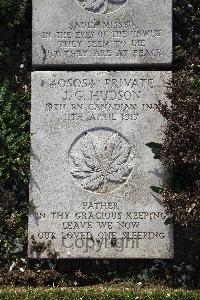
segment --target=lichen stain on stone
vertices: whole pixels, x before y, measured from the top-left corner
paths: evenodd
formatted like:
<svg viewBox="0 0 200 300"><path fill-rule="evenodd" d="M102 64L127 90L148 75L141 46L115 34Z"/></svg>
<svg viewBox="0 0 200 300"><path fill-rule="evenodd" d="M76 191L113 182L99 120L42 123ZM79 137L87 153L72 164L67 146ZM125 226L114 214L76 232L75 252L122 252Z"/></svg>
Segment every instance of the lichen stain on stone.
<svg viewBox="0 0 200 300"><path fill-rule="evenodd" d="M46 50L43 45L41 45L41 49L43 54L43 64L45 64L47 57Z"/></svg>

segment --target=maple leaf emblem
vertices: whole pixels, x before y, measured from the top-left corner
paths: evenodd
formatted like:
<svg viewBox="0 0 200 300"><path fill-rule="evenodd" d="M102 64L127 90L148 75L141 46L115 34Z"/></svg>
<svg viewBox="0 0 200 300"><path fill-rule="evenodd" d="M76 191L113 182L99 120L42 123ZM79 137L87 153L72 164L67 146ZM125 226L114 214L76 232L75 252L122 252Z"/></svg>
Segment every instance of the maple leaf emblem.
<svg viewBox="0 0 200 300"><path fill-rule="evenodd" d="M131 152L131 148L128 142L121 136L117 133L110 130L102 130L104 129L91 132L88 132L83 136L78 141L72 149L70 156L71 157L72 165L71 173L74 178L76 178L82 187L87 190L103 194L112 191L124 183L128 178L133 168L133 155Z"/></svg>
<svg viewBox="0 0 200 300"><path fill-rule="evenodd" d="M86 10L96 13L100 13L104 14L115 10L128 1L126 0L79 0L79 1Z"/></svg>

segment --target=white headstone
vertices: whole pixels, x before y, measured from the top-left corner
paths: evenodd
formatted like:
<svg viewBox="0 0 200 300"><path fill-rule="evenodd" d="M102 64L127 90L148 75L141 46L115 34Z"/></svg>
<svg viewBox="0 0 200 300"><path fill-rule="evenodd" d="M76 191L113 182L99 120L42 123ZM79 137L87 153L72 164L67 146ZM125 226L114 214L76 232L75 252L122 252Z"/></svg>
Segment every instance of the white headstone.
<svg viewBox="0 0 200 300"><path fill-rule="evenodd" d="M29 215L29 255L35 258L38 254L33 243L43 243L48 246L41 252L41 257L48 257L48 252L55 252L59 258L173 258L173 231L171 225L165 225L166 215L163 206L161 196L152 191L151 186L161 186L163 174L159 159L155 159L151 150L146 144L152 142L161 143L164 123L163 119L156 109L158 101L167 101L165 93L167 83L171 77L171 72L52 72L33 72L32 77L32 114L31 119L32 145L30 198L36 207L36 211Z"/></svg>
<svg viewBox="0 0 200 300"><path fill-rule="evenodd" d="M33 64L38 66L59 65L65 66L86 65L136 65L171 64L172 60L172 0L163 1L159 0L55 0L33 0Z"/></svg>

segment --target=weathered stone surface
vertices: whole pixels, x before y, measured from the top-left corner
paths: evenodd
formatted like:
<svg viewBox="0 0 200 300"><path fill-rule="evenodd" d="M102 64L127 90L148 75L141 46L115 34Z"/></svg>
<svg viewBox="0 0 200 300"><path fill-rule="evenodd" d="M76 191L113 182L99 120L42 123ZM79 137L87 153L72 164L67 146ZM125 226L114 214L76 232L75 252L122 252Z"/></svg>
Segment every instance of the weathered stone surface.
<svg viewBox="0 0 200 300"><path fill-rule="evenodd" d="M170 64L172 60L172 1L148 0L94 0L33 0L33 64L36 65L99 65L111 64L120 65L131 64L135 65L164 64Z"/></svg>
<svg viewBox="0 0 200 300"><path fill-rule="evenodd" d="M41 252L41 257L48 257L49 252L57 253L58 257L65 258L173 258L173 233L172 226L163 224L166 217L160 196L152 191L150 186L160 186L162 179L162 170L159 160L154 159L154 155L146 144L150 142L162 142L162 128L164 121L162 117L156 110L157 101L166 101L165 91L167 82L171 76L171 72L152 72L33 72L32 77L32 119L31 123L32 143L30 198L34 203L37 209L29 217L29 256L35 257L41 242L47 246L46 251Z"/></svg>

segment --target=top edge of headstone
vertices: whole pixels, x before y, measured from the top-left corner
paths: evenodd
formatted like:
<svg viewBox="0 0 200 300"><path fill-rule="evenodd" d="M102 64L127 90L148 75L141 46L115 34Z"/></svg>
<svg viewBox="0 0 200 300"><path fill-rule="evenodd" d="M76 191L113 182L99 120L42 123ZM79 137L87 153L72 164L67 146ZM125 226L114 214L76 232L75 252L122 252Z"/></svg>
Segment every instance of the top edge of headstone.
<svg viewBox="0 0 200 300"><path fill-rule="evenodd" d="M172 61L172 0L165 1L153 0L95 0L33 0L33 66L102 66L113 65L120 66L133 65L137 66L166 65L171 65Z"/></svg>

